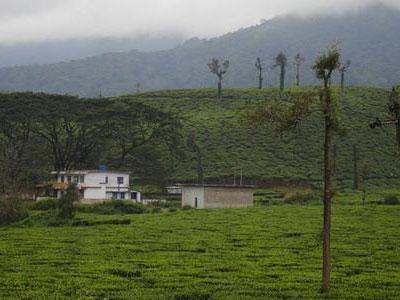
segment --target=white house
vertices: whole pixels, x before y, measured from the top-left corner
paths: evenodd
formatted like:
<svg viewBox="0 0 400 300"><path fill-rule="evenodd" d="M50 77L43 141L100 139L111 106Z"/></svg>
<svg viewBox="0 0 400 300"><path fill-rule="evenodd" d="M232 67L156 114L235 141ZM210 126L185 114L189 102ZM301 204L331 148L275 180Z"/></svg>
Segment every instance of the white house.
<svg viewBox="0 0 400 300"><path fill-rule="evenodd" d="M74 183L76 184L80 194L81 201L90 203L91 202L102 201L111 199L128 200L133 200L140 201L141 197L140 192L131 190L129 186L129 173L116 171L100 170L81 170L79 171L72 171L52 172L52 174L56 176L56 182L52 183L52 188L55 190L57 198L61 197L65 191L68 184Z"/></svg>

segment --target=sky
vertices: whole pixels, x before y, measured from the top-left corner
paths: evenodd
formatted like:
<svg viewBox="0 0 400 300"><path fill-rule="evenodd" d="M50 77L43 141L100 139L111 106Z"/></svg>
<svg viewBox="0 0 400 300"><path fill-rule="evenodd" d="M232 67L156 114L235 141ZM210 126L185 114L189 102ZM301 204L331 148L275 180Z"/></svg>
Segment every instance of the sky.
<svg viewBox="0 0 400 300"><path fill-rule="evenodd" d="M170 33L179 33L186 37L193 37L208 38L260 23L262 19L268 19L278 15L293 14L305 17L310 15L331 12L344 13L350 10L356 10L371 4L382 3L400 8L400 0L0 0L0 44L7 45L30 42L39 42L49 40L96 37L131 37L145 34L154 35L162 35Z"/></svg>

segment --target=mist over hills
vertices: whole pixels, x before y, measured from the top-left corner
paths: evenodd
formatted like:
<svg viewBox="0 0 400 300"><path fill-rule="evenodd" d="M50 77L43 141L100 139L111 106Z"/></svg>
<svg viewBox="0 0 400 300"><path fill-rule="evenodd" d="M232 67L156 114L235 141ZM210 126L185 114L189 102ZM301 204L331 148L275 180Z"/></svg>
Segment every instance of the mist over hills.
<svg viewBox="0 0 400 300"><path fill-rule="evenodd" d="M9 45L0 45L0 67L7 67L21 65L46 64L54 63L85 58L91 56L99 55L103 53L112 52L125 52L133 49L144 52L165 50L173 48L181 44L184 40L183 36L176 34L171 34L167 35L160 35L156 36L144 35L129 37L121 37L95 38L85 39L81 38L62 40L52 40L48 41L20 43Z"/></svg>
<svg viewBox="0 0 400 300"><path fill-rule="evenodd" d="M39 66L25 66L0 69L0 89L4 91L39 91L86 96L96 96L100 93L109 96L135 92L135 84L140 83L142 91L164 89L210 87L214 85L216 78L208 72L207 63L211 57L229 58L231 65L224 81L225 86L233 87L256 86L255 58L261 57L265 64L267 86L276 85L278 81L277 70L271 69L273 59L280 51L284 51L289 58L287 78L287 84L293 84L294 80L293 56L299 51L307 59L302 68L302 82L307 85L316 83L310 67L317 53L335 40L341 41L343 60L350 59L352 64L347 76L348 85L392 85L400 83L400 41L397 37L400 27L400 11L380 5L372 7L356 12L332 16L325 15L305 18L292 16L284 16L275 18L262 24L227 34L220 37L207 40L192 39L173 49L151 52L132 51L121 53L108 53L80 60Z"/></svg>

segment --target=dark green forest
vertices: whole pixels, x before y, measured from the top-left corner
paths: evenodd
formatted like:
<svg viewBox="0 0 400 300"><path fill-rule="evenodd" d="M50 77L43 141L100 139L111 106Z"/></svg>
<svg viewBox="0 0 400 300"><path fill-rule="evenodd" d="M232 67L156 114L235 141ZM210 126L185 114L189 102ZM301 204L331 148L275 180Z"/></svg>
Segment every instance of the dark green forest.
<svg viewBox="0 0 400 300"><path fill-rule="evenodd" d="M279 52L284 52L288 59L286 85L293 85L296 80L294 61L296 54L300 52L305 61L300 68L300 81L304 84L317 84L311 68L314 59L318 53L334 40L341 41L343 62L351 59L352 63L346 75L346 83L353 85L363 85L386 86L397 84L400 76L400 42L397 37L400 26L400 11L380 5L341 15L311 17L305 18L289 16L278 17L255 26L230 33L220 37L207 40L191 39L175 49L151 52L134 51L121 53L111 53L80 60L40 66L35 65L0 69L0 91L31 91L96 97L100 94L108 96L134 93L139 83L141 91L182 88L202 88L216 85L216 78L209 73L207 64L212 57L230 60L230 67L224 79L224 85L231 87L244 87L257 86L257 71L254 65L258 56L264 66L264 83L269 86L277 86L279 82L279 70L270 68L274 65L274 59ZM334 82L339 82L339 76L335 75Z"/></svg>

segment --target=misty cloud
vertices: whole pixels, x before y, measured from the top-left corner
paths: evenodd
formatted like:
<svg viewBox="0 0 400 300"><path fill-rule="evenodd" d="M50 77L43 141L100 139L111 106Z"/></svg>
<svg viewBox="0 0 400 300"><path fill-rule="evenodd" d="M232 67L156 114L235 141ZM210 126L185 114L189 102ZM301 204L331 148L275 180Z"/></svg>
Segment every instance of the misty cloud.
<svg viewBox="0 0 400 300"><path fill-rule="evenodd" d="M368 5L381 3L395 7L400 8L399 0L326 0L322 1L308 0L144 0L1 0L0 5L0 44L9 44L23 42L89 37L132 36L149 33L154 35L175 32L188 36L210 37L215 36L244 27L256 24L262 19L268 19L275 15L290 14L296 14L302 16L319 13L341 13L362 8Z"/></svg>

